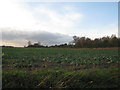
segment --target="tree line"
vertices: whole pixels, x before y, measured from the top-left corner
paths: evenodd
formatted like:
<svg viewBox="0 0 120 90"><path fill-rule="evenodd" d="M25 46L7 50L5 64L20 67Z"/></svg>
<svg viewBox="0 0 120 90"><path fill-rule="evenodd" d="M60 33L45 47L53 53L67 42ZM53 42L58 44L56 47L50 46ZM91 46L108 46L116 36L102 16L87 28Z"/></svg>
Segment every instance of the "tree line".
<svg viewBox="0 0 120 90"><path fill-rule="evenodd" d="M100 38L96 38L93 40L89 38L83 37L81 37L73 36L74 41L73 39L74 44L75 43L74 47L81 48L94 48L107 47L119 47L120 45L120 38L117 38L116 35L111 35L110 37L108 36Z"/></svg>
<svg viewBox="0 0 120 90"><path fill-rule="evenodd" d="M97 38L93 39L93 40L87 37L83 37L73 36L73 41L72 41L67 44L68 43L58 45L54 45L50 46L49 47L56 47L69 48L98 48L113 47L120 47L120 38L117 38L116 35L110 35L112 36L107 36L99 38ZM36 43L33 45L32 46L30 40L28 43L28 47L45 47L49 48L47 47L49 46L46 46L40 45L40 42Z"/></svg>

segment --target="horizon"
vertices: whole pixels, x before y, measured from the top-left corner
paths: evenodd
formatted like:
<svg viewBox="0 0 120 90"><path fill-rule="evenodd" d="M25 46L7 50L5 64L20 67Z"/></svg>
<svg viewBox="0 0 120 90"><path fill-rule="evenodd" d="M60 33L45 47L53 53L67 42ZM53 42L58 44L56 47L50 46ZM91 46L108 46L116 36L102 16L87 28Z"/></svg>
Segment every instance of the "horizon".
<svg viewBox="0 0 120 90"><path fill-rule="evenodd" d="M106 36L110 36L114 33L118 38L118 3L116 2L21 2L9 1L6 3L5 1L1 1L0 6L0 10L1 14L0 19L0 28L2 31L2 44L0 44L1 45L11 45L16 47L20 47L26 45L27 45L27 41L30 41L35 42L40 41L43 45L47 45L49 46L51 45L67 43L73 40L71 37L75 35L81 37L88 37L92 39ZM5 8L4 9L4 10L1 9Z"/></svg>
<svg viewBox="0 0 120 90"><path fill-rule="evenodd" d="M37 44L40 43L40 45L44 46L47 47L45 46L49 47L59 45L57 46L65 44L70 45L70 42L72 42L71 46L72 45L74 45L74 44L73 40L74 41L73 39L72 41L65 43L58 44L50 45L43 45L40 41L34 42L35 41L31 42L30 40L31 44L32 45L33 45L37 43ZM3 46L8 47L24 47L22 48L30 46L28 44L29 41L27 41L27 45L21 46L8 45L0 45L0 47L5 47ZM88 38L93 41L93 40L98 39L102 39L103 37L107 37L111 38L113 36L117 37L119 40L120 38L119 36L118 38L115 34L110 35L112 36L105 36L97 38L92 39L88 37L84 37L87 38ZM80 38L82 37L76 36Z"/></svg>

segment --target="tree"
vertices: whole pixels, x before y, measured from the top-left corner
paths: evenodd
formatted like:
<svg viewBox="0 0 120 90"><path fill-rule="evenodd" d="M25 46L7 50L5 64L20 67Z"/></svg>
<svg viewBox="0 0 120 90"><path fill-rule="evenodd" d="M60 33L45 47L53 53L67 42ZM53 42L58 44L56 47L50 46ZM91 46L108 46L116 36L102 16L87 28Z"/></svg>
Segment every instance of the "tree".
<svg viewBox="0 0 120 90"><path fill-rule="evenodd" d="M40 41L38 41L38 45L41 45Z"/></svg>
<svg viewBox="0 0 120 90"><path fill-rule="evenodd" d="M79 39L79 37L75 36L73 36L74 41L73 42L73 43L77 43Z"/></svg>
<svg viewBox="0 0 120 90"><path fill-rule="evenodd" d="M28 46L31 46L32 45L30 40L29 42L28 40Z"/></svg>
<svg viewBox="0 0 120 90"><path fill-rule="evenodd" d="M118 45L118 40L116 36L114 35L112 35L110 41L111 46L113 47L117 47Z"/></svg>
<svg viewBox="0 0 120 90"><path fill-rule="evenodd" d="M89 48L92 47L92 40L90 38L86 38L85 46Z"/></svg>

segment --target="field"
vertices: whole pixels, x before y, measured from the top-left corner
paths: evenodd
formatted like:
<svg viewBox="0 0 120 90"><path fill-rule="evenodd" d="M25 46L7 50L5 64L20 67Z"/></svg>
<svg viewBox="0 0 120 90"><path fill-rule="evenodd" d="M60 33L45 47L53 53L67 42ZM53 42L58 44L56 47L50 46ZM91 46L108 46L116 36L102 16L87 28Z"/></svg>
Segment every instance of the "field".
<svg viewBox="0 0 120 90"><path fill-rule="evenodd" d="M82 49L62 48L2 48L2 51L4 54L2 58L2 64L3 76L2 74L3 80L3 88L54 88L116 88L118 87L118 83L120 80L120 73L118 72L119 66L118 64L120 59L118 54L118 49L116 48L111 48L101 49L103 48L95 49L88 49L90 48Z"/></svg>

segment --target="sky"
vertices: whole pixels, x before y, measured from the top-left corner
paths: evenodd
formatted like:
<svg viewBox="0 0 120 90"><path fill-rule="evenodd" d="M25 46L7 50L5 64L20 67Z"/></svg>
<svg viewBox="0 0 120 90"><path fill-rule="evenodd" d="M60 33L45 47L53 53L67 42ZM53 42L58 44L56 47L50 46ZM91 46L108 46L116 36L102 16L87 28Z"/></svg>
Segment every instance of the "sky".
<svg viewBox="0 0 120 90"><path fill-rule="evenodd" d="M6 2L7 1L1 0L0 3L0 30L2 33L2 42L0 42L0 45L12 45L18 47L22 47L26 45L29 40L33 43L36 42L40 41L42 45L52 45L59 44L68 43L73 40L71 37L75 35L81 37L88 37L92 39L97 38L99 38L105 36L110 36L113 34L118 35L118 3L116 2L28 2L24 2L12 1L10 0Z"/></svg>

